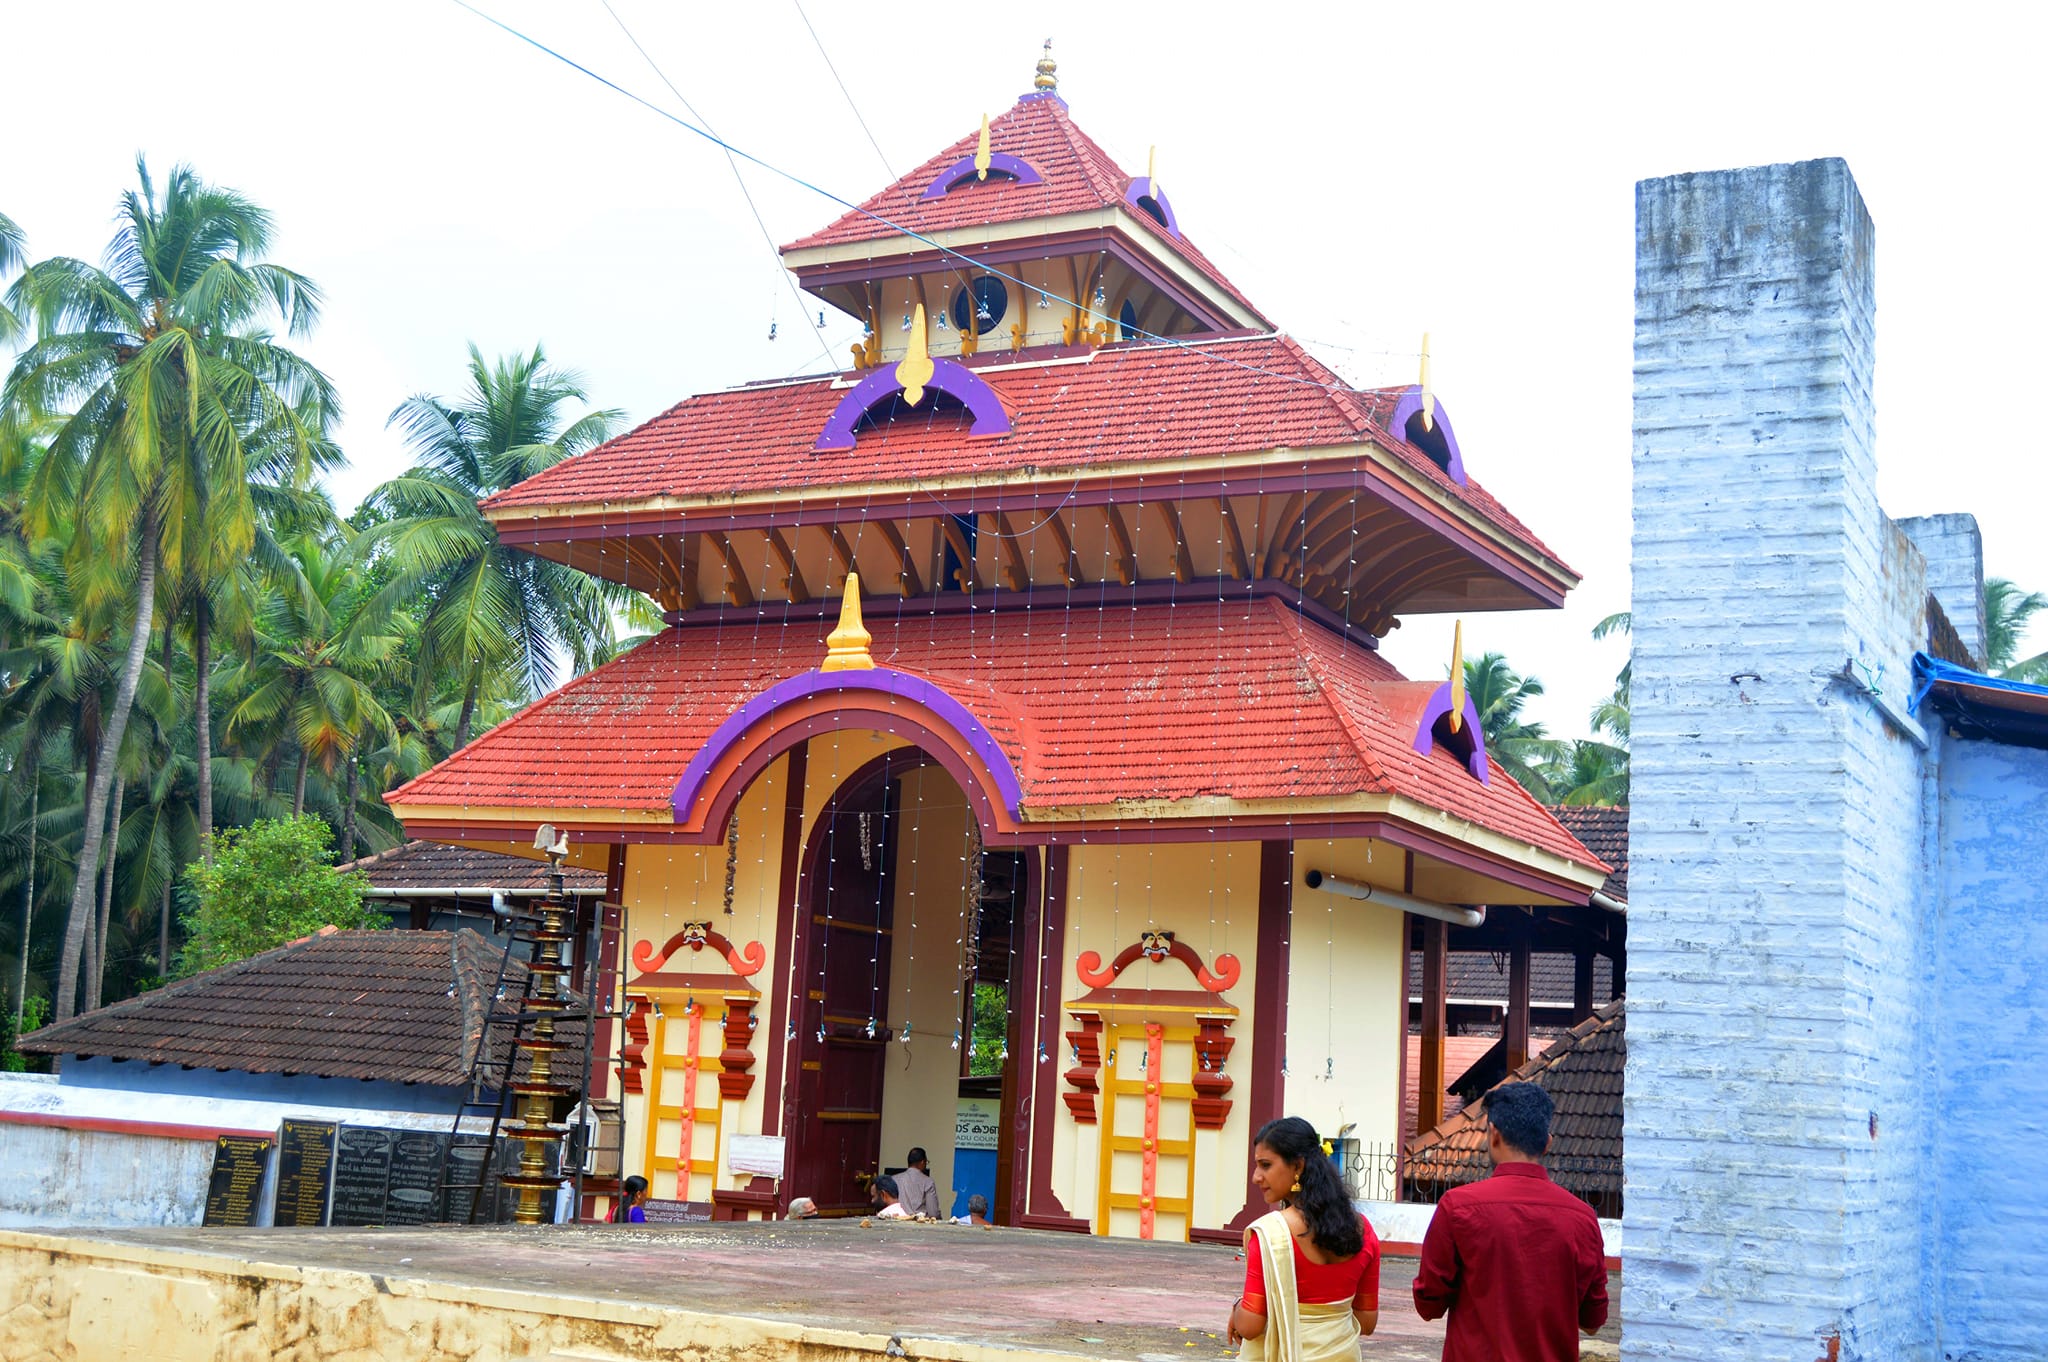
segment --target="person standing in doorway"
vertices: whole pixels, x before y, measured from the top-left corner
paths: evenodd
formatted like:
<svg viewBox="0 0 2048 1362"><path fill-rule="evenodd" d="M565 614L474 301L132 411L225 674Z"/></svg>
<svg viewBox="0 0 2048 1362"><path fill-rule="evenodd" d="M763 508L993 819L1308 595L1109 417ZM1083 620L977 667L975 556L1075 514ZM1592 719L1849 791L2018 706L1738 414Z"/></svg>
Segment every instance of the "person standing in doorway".
<svg viewBox="0 0 2048 1362"><path fill-rule="evenodd" d="M1419 1315L1429 1321L1450 1314L1442 1356L1445 1362L1505 1359L1509 1362L1576 1362L1579 1332L1597 1332L1608 1316L1607 1279L1600 1226L1591 1206L1551 1182L1540 1159L1549 1146L1554 1105L1548 1093L1533 1083L1511 1082L1495 1088L1485 1097L1492 1175L1485 1180L1453 1188L1440 1200L1426 1232L1413 1293Z"/></svg>
<svg viewBox="0 0 2048 1362"><path fill-rule="evenodd" d="M894 1175L904 1213L909 1216L938 1220L943 1218L935 1182L929 1175L929 1166L925 1148L913 1146L906 1157L907 1168Z"/></svg>

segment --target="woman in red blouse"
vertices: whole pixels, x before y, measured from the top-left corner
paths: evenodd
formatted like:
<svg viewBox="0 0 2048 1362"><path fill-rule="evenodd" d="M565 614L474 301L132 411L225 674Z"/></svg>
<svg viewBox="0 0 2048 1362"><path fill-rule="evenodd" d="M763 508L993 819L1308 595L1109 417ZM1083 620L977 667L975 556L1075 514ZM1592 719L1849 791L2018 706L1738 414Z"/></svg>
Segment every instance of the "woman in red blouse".
<svg viewBox="0 0 2048 1362"><path fill-rule="evenodd" d="M1371 1226L1354 1209L1320 1139L1307 1121L1287 1116L1269 1123L1256 1136L1251 1178L1273 1210L1248 1227L1245 1237L1247 1268L1243 1294L1232 1310L1227 1331L1243 1362L1354 1362L1359 1338L1376 1328L1380 1248Z"/></svg>

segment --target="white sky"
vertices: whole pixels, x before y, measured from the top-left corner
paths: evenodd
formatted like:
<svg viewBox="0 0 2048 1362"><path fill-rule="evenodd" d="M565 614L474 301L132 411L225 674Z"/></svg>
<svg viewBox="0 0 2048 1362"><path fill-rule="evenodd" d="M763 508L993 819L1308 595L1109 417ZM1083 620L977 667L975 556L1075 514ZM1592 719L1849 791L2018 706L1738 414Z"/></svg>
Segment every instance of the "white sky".
<svg viewBox="0 0 2048 1362"><path fill-rule="evenodd" d="M1943 10L1790 3L1620 7L1574 18L1532 5L867 5L811 0L805 7L894 171L905 171L1027 90L1042 39L1054 37L1062 90L1080 123L1134 173L1153 143L1183 228L1269 315L1362 385L1413 381L1418 336L1431 331L1435 385L1455 420L1469 469L1586 578L1563 611L1468 619L1467 653L1498 648L1551 689L1536 716L1573 735L1625 657L1625 642L1588 643L1592 622L1627 605L1633 182L1646 176L1839 154L1853 167L1878 226L1881 491L1892 515L1968 509L1984 526L1987 571L2048 590L2043 467L2031 411L2048 291L2040 234L2040 20L2022 7ZM720 152L444 0L336 5L7 3L0 10L7 134L0 136L0 206L28 232L30 255L99 255L138 150L162 173L179 160L270 208L281 228L274 255L326 289L326 320L304 350L336 380L349 407L341 439L354 464L333 486L345 508L405 462L385 415L409 393L456 391L469 339L490 355L543 341L552 357L584 372L595 400L642 420L695 391L818 366L821 357ZM614 4L695 109L731 141L852 201L889 180L792 4ZM479 5L669 108L674 101L596 0L495 0ZM747 178L777 244L825 224L838 206L756 169ZM1386 651L1411 676L1442 675L1450 622L1411 618ZM831 313L831 353L842 358L859 324Z"/></svg>

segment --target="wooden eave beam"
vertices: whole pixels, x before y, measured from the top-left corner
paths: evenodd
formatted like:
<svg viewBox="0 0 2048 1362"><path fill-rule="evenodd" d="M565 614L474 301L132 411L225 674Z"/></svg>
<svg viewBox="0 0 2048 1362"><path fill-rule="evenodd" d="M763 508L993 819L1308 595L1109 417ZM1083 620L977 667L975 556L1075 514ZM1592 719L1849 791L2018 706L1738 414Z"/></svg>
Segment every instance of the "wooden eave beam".
<svg viewBox="0 0 2048 1362"><path fill-rule="evenodd" d="M1236 580L1247 580L1251 572L1242 534L1229 498L1221 496L1215 500L1223 535L1226 566Z"/></svg>
<svg viewBox="0 0 2048 1362"><path fill-rule="evenodd" d="M727 534L721 531L707 531L706 535L719 553L727 571L726 597L730 604L742 608L754 605L755 597L738 555Z"/></svg>
<svg viewBox="0 0 2048 1362"><path fill-rule="evenodd" d="M1136 584L1138 574L1138 564L1129 528L1117 506L1106 502L1102 507L1107 527L1118 553L1111 565L1122 585L1129 586Z"/></svg>
<svg viewBox="0 0 2048 1362"><path fill-rule="evenodd" d="M1077 589L1083 582L1078 556L1071 535L1057 510L1048 518L1047 527L1052 533L1062 553L1061 572L1068 590Z"/></svg>
<svg viewBox="0 0 2048 1362"><path fill-rule="evenodd" d="M792 548L779 526L767 531L768 544L781 567L785 577L785 586L790 602L797 604L806 604L813 598L803 578Z"/></svg>
<svg viewBox="0 0 2048 1362"><path fill-rule="evenodd" d="M1298 533L1291 533L1280 576L1299 585L1305 579L1309 564L1313 559L1313 546L1322 539L1323 532L1335 524L1340 535L1351 527L1345 512L1354 505L1355 492L1342 489L1320 493L1296 522L1301 528Z"/></svg>
<svg viewBox="0 0 2048 1362"><path fill-rule="evenodd" d="M1005 574L1009 589L1015 591L1028 590L1030 583L1029 570L1020 541L1007 514L998 510L993 516L994 528L1000 538L1003 552Z"/></svg>
<svg viewBox="0 0 2048 1362"><path fill-rule="evenodd" d="M1263 538L1263 546L1260 551L1260 569L1257 575L1266 578L1275 577L1287 538L1287 531L1296 521L1305 498L1305 493L1297 492L1290 494L1282 504L1278 515L1271 523L1260 525L1260 534Z"/></svg>
<svg viewBox="0 0 2048 1362"><path fill-rule="evenodd" d="M1432 578L1466 561L1465 551L1454 545L1442 545L1435 549L1422 551L1391 573L1378 584L1373 603L1388 614L1396 612L1402 600Z"/></svg>
<svg viewBox="0 0 2048 1362"><path fill-rule="evenodd" d="M898 566L896 577L901 595L908 598L921 594L923 589L920 576L913 561L902 530L892 521L881 520L874 523L895 556Z"/></svg>
<svg viewBox="0 0 2048 1362"><path fill-rule="evenodd" d="M1175 504L1168 499L1155 503L1174 546L1174 569L1176 581L1183 583L1191 582L1194 575L1190 553Z"/></svg>

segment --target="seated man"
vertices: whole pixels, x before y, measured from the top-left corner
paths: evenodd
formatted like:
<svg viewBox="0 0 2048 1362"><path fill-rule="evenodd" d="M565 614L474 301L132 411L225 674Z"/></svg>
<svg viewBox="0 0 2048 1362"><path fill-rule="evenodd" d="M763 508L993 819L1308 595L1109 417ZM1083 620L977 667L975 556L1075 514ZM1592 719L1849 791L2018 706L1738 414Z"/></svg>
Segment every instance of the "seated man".
<svg viewBox="0 0 2048 1362"><path fill-rule="evenodd" d="M800 1219L819 1218L819 1213L813 1199L808 1197L796 1197L791 1201L786 1218L793 1220Z"/></svg>
<svg viewBox="0 0 2048 1362"><path fill-rule="evenodd" d="M900 1199L908 1216L939 1220L944 1218L936 1185L929 1173L929 1165L926 1152L922 1147L912 1147L906 1158L907 1168L894 1176L900 1191Z"/></svg>
<svg viewBox="0 0 2048 1362"><path fill-rule="evenodd" d="M988 1217L989 1204L986 1197L980 1194L974 1194L969 1197L967 1207L968 1214L964 1217L956 1218L956 1223L977 1227L993 1227Z"/></svg>
<svg viewBox="0 0 2048 1362"><path fill-rule="evenodd" d="M880 1175L873 1179L871 1190L879 1218L909 1218L909 1214L901 1204L897 1180L889 1175Z"/></svg>

